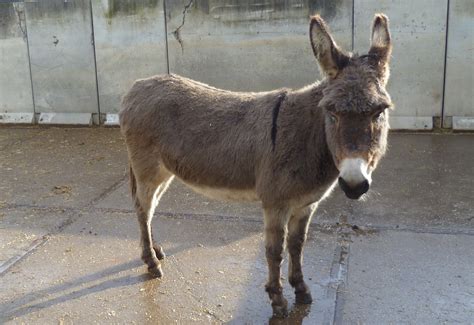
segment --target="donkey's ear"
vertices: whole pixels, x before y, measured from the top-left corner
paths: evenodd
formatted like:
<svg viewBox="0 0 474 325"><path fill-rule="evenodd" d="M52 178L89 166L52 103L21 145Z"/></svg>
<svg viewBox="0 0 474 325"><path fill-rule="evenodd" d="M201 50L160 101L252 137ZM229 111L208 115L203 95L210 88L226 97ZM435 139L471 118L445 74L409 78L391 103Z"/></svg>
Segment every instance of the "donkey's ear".
<svg viewBox="0 0 474 325"><path fill-rule="evenodd" d="M327 74L330 78L334 79L338 74L349 62L349 56L344 53L337 45L329 32L329 29L323 19L318 15L311 17L310 28L310 39L312 48L315 56L323 73Z"/></svg>
<svg viewBox="0 0 474 325"><path fill-rule="evenodd" d="M376 14L374 18L372 30L371 46L369 53L370 60L376 69L378 77L386 84L388 80L389 74L389 63L392 50L392 45L390 33L389 28L389 20L387 16L383 14Z"/></svg>

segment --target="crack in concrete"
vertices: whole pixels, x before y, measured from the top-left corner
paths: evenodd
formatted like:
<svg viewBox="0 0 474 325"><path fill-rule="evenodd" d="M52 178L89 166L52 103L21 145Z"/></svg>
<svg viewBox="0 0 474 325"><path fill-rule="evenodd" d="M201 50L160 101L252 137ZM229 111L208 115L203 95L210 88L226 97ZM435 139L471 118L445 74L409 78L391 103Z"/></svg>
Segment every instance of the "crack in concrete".
<svg viewBox="0 0 474 325"><path fill-rule="evenodd" d="M338 232L337 243L338 243L331 270L331 278L335 280L336 285L333 292L334 298L334 312L332 322L332 324L343 324L343 308L345 299L343 294L347 280L349 262L351 237L352 233L352 229L351 225L347 223L347 216L341 214L338 228Z"/></svg>
<svg viewBox="0 0 474 325"><path fill-rule="evenodd" d="M19 9L20 5L21 4L13 3L13 7L18 19L18 24L20 29L22 33L23 39L24 40L26 41L27 37L27 34L26 29L22 24L23 19L24 21L23 13L24 15L24 11L20 8Z"/></svg>
<svg viewBox="0 0 474 325"><path fill-rule="evenodd" d="M98 207L89 204L83 207L53 206L46 206L26 204L11 204L7 203L0 206L0 211L4 211L10 209L32 209L53 212L74 212L78 213L97 212L112 213L135 214L135 210L129 209ZM474 236L474 231L461 229L433 228L427 228L387 226L372 225L369 227L364 227L364 233L360 234L354 230L354 235L358 236L385 231L403 232L424 234L459 235ZM250 219L250 216L236 216L217 214L193 213L177 213L157 210L154 217L174 218L184 220L192 218L197 219L207 219L213 221L236 221L263 224L263 219ZM328 233L333 233L339 229L340 225L329 223L311 223L311 229ZM97 204L99 200L95 199L93 204Z"/></svg>
<svg viewBox="0 0 474 325"><path fill-rule="evenodd" d="M437 229L436 228L422 229L415 227L383 226L359 227L355 228L347 222L347 217L341 215L340 222L335 224L325 223L315 223L311 225L313 230L325 233L338 233L337 240L338 244L332 265L328 289L326 299L334 302L334 313L331 317L325 314L325 320L329 323L342 324L342 306L345 299L340 295L344 288L347 276L349 253L349 244L351 240L351 235L369 235L376 232L387 231L406 232L424 234L463 235L474 236L474 232L467 230ZM59 206L46 206L27 204L4 204L0 207L0 211L11 209L28 209L52 212L70 213L69 217L57 227L31 244L27 249L11 258L0 266L0 276L18 262L22 260L37 248L42 245L53 235L60 233L67 227L75 222L85 213L97 212L135 214L135 210L97 207L95 205L121 186L127 178L126 174L110 186L94 199L87 204L81 207ZM227 221L264 224L262 219L252 219L219 214L178 213L162 211L157 211L156 214L163 218L187 220L192 219L214 221Z"/></svg>
<svg viewBox="0 0 474 325"><path fill-rule="evenodd" d="M26 249L19 254L16 255L12 257L5 262L1 264L0 265L0 277L4 275L8 269L31 253L32 252L37 248L41 246L46 243L46 242L50 237L49 235L45 235L40 238L38 238L31 243Z"/></svg>
<svg viewBox="0 0 474 325"><path fill-rule="evenodd" d="M184 42L181 36L180 29L184 26L186 17L186 14L191 5L193 4L194 0L190 0L188 4L186 5L185 6L182 13L182 22L172 33L180 45L182 52L183 55L184 53Z"/></svg>
<svg viewBox="0 0 474 325"><path fill-rule="evenodd" d="M324 299L329 305L323 315L323 324L342 324L342 309L344 300L341 293L344 289L347 278L348 267L351 237L353 233L352 228L347 222L347 218L344 216L340 216L340 221L334 229L337 233L336 246L334 253L330 271L329 278L325 283L326 292L324 298Z"/></svg>
<svg viewBox="0 0 474 325"><path fill-rule="evenodd" d="M87 206L92 207L99 202L109 195L109 194L117 189L126 181L128 177L128 173L125 173L121 178L106 189L97 197L92 200Z"/></svg>
<svg viewBox="0 0 474 325"><path fill-rule="evenodd" d="M49 211L54 211L67 212L71 214L68 218L54 229L35 241L24 251L12 257L4 263L0 265L0 276L6 273L7 270L27 256L37 248L45 243L51 236L62 232L67 227L75 222L81 217L83 212L88 212L94 210L94 204L107 196L111 192L115 190L123 183L127 176L128 175L124 175L102 193L83 208L61 207L39 207L31 206L26 208L33 209L39 209ZM12 206L7 204L0 209L0 211L6 208L18 208L19 205Z"/></svg>

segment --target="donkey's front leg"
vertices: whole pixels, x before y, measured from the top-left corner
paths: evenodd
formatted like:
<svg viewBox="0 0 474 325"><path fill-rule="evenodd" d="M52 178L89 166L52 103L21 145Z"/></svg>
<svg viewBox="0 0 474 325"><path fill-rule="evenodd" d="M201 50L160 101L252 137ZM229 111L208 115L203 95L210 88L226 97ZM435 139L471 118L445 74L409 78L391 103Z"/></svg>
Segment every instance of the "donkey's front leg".
<svg viewBox="0 0 474 325"><path fill-rule="evenodd" d="M308 207L295 212L291 217L288 226L288 249L290 257L289 262L289 282L295 290L296 299L296 303L303 304L308 304L312 303L312 298L311 293L303 278L302 266L303 260L303 247L306 240L307 232L311 217L311 209Z"/></svg>
<svg viewBox="0 0 474 325"><path fill-rule="evenodd" d="M280 272L283 255L287 223L289 218L288 209L281 209L271 208L264 211L264 218L265 230L264 228L265 242L266 256L269 272L268 281L265 287L271 301L274 315L281 317L288 315L287 302L283 296L282 285L280 278Z"/></svg>

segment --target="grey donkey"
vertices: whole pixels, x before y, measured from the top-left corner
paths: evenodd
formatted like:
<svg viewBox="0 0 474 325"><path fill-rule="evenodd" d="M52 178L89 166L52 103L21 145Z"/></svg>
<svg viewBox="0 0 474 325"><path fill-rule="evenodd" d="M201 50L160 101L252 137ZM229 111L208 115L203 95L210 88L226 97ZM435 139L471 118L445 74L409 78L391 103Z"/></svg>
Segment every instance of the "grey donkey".
<svg viewBox="0 0 474 325"><path fill-rule="evenodd" d="M372 173L385 152L388 132L388 108L392 107L391 99L385 88L389 77L389 63L392 47L387 16L376 13L373 24L369 54L360 55L344 52L335 42L321 16L310 17L310 39L313 51L325 78L299 90L281 89L265 92L235 92L223 90L176 75L161 75L136 81L123 99L119 124L127 146L130 170L131 190L141 230L142 258L153 277L163 276L160 260L165 257L163 250L153 239L151 223L157 203L175 176L196 191L212 198L261 201L264 215L264 242L269 274L265 288L270 298L274 314L281 317L287 314L287 300L283 297L280 272L285 246L289 254L289 282L295 289L296 303L311 304L312 296L302 274L303 249L309 224L316 207L331 191L337 183L349 199L359 199L370 187Z"/></svg>

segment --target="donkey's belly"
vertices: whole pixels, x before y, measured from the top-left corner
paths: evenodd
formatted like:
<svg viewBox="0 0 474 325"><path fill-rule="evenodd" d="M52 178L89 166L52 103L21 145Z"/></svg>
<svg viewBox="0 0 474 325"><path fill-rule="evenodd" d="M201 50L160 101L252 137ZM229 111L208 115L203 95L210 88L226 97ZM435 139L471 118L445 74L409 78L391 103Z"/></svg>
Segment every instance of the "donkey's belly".
<svg viewBox="0 0 474 325"><path fill-rule="evenodd" d="M216 188L206 186L202 186L186 183L184 183L196 192L210 198L215 199L221 200L240 201L260 201L256 193L255 189L238 189Z"/></svg>

